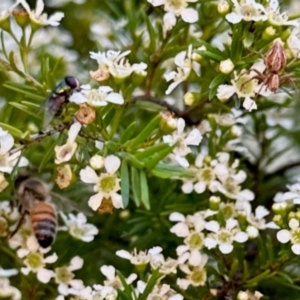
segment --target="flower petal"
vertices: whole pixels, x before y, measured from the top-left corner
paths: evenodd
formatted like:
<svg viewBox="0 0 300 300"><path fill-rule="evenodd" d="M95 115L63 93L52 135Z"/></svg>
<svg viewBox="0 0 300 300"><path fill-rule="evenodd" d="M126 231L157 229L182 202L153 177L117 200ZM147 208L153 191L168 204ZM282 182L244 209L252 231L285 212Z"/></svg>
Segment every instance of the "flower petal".
<svg viewBox="0 0 300 300"><path fill-rule="evenodd" d="M90 197L89 202L88 200L88 205L95 211L99 208L102 202L103 198L103 194L102 193L98 193Z"/></svg>
<svg viewBox="0 0 300 300"><path fill-rule="evenodd" d="M108 155L104 160L104 164L105 168L109 174L115 174L118 169L119 169L121 163L120 158L114 155Z"/></svg>
<svg viewBox="0 0 300 300"><path fill-rule="evenodd" d="M80 177L81 181L85 182L86 183L94 183L94 184L98 183L99 179L98 175L96 173L91 167L87 166L86 168L81 170L80 173Z"/></svg>

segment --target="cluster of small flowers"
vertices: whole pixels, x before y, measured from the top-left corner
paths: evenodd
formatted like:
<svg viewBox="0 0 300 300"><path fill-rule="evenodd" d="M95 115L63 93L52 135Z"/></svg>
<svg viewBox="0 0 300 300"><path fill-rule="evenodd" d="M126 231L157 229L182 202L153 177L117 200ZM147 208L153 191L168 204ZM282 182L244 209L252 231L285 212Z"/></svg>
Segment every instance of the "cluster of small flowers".
<svg viewBox="0 0 300 300"><path fill-rule="evenodd" d="M292 185L287 185L288 191L284 193L281 192L276 194L274 200L275 203L273 204L272 208L275 214L272 220L282 229L277 232L277 238L279 242L285 244L290 243L292 252L297 255L300 255L300 215L298 211L294 211L295 205L297 209L297 207L300 203L300 179L298 182Z"/></svg>
<svg viewBox="0 0 300 300"><path fill-rule="evenodd" d="M256 2L255 0L243 1L232 0L233 5L231 13L229 12L230 6L226 0L220 0L218 4L218 11L222 14L226 14L225 18L229 23L236 24L243 21L248 22L268 22L271 26L266 27L264 34L270 38L275 36L276 32L276 27L283 26L293 26L293 28L286 40L287 48L282 50L286 52L282 54L285 56L298 58L300 51L300 38L299 20L289 20L287 13L280 13L279 6L279 1L276 0L268 1L266 6ZM239 72L233 71L234 77L231 81L232 85L219 85L217 96L219 100L226 101L235 94L240 98L244 98L243 107L249 111L257 109L257 105L255 99L259 94L267 97L274 94L267 82L258 83L257 74L263 74L266 69L266 65L263 61L259 60L248 70L243 69ZM220 71L226 74L230 73L234 68L232 61L227 60L220 63ZM280 38L275 40L284 46L284 43ZM230 63L230 71L226 68Z"/></svg>
<svg viewBox="0 0 300 300"><path fill-rule="evenodd" d="M8 183L6 179L5 178L4 173L9 174L11 174L14 168L17 167L23 167L28 165L28 161L25 157L21 156L21 151L17 147L13 149L14 145L14 140L13 136L2 128L0 126L0 192L4 190L8 185Z"/></svg>
<svg viewBox="0 0 300 300"><path fill-rule="evenodd" d="M11 286L8 277L14 276L14 275L18 274L18 270L14 269L4 269L0 268L0 298L8 298L14 300L20 300L21 298L21 292L15 287Z"/></svg>
<svg viewBox="0 0 300 300"><path fill-rule="evenodd" d="M56 276L55 280L59 285L59 290L60 294L55 300L63 300L68 295L73 295L80 299L90 300L99 299L117 299L118 295L118 290L124 291L125 287L120 278L116 273L116 269L112 266L108 265L103 265L100 269L101 272L105 277L103 284L95 284L92 286L84 286L82 280L74 280L72 271L82 267L82 260L77 257L72 259L70 266L55 269ZM145 271L148 265L150 265L152 270L159 270L159 275L156 284L149 295L147 299L153 299L158 296L162 299L183 300L182 296L171 289L169 285L161 283L161 281L167 274L176 273L177 261L170 258L166 259L161 253L163 248L155 247L145 251L130 253L124 250L117 251L117 255L128 260L141 272ZM144 292L147 282L139 280L136 284L136 288L133 287L133 282L137 280L138 276L133 273L128 278L124 278L126 285L131 286L131 291L134 295L134 299Z"/></svg>
<svg viewBox="0 0 300 300"><path fill-rule="evenodd" d="M197 212L192 215L183 216L183 214L175 212L170 215L170 220L177 223L169 230L184 240L184 244L177 247L176 251L178 256L177 260L180 268L186 274L186 278L178 278L177 283L182 289L186 289L191 285L196 287L205 285L207 279L205 266L208 264L208 256L200 251L205 248L209 250L218 247L219 251L224 254L228 254L234 251L235 243L243 244L250 239L258 238L259 234L259 230L264 230L267 228L278 228L274 222L267 223L265 218L270 212L262 206L257 207L254 213L243 209L238 205L231 203L223 203L219 197L211 196L209 200L210 209Z"/></svg>

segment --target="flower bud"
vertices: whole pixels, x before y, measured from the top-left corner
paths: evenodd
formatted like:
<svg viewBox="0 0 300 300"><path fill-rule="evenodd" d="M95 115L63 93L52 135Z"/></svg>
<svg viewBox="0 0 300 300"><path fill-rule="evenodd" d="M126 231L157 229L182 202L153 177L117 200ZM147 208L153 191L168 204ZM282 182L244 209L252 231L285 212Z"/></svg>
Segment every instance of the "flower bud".
<svg viewBox="0 0 300 300"><path fill-rule="evenodd" d="M251 240L252 239L253 239L258 237L259 235L259 230L255 227L251 225L246 228L246 232Z"/></svg>
<svg viewBox="0 0 300 300"><path fill-rule="evenodd" d="M283 220L281 215L275 215L272 220L273 220L274 223L280 227L282 227L283 223Z"/></svg>
<svg viewBox="0 0 300 300"><path fill-rule="evenodd" d="M278 202L280 203L275 203L272 205L272 209L275 214L286 215L287 209L287 203L285 202Z"/></svg>
<svg viewBox="0 0 300 300"><path fill-rule="evenodd" d="M295 217L293 218L297 218L295 219L300 220L300 211L297 211Z"/></svg>
<svg viewBox="0 0 300 300"><path fill-rule="evenodd" d="M91 157L89 162L91 167L95 170L99 170L99 169L103 168L104 164L104 158L102 156L98 155L95 155Z"/></svg>
<svg viewBox="0 0 300 300"><path fill-rule="evenodd" d="M215 196L211 196L209 199L209 207L211 210L215 210L215 211L219 209L220 204L221 200L220 197Z"/></svg>
<svg viewBox="0 0 300 300"><path fill-rule="evenodd" d="M202 59L203 58L201 54L194 52L192 54L192 60L197 61L195 62L200 62ZM194 49L199 52L199 51L202 52L200 51L205 51L207 50L205 46L202 46L197 49Z"/></svg>
<svg viewBox="0 0 300 300"><path fill-rule="evenodd" d="M220 64L219 68L220 72L224 74L228 74L232 72L234 68L235 67L233 63L230 59L226 59L226 60L220 62Z"/></svg>
<svg viewBox="0 0 300 300"><path fill-rule="evenodd" d="M230 7L229 3L225 0L219 0L217 5L217 9L219 13L219 14L224 15L228 13L230 8Z"/></svg>
<svg viewBox="0 0 300 300"><path fill-rule="evenodd" d="M18 10L14 10L12 13L17 23L21 28L25 28L29 23L29 15L27 11L20 9Z"/></svg>
<svg viewBox="0 0 300 300"><path fill-rule="evenodd" d="M264 40L268 40L272 39L275 35L276 33L276 29L275 31L274 27L270 26L266 28L265 29L262 35L262 36Z"/></svg>
<svg viewBox="0 0 300 300"><path fill-rule="evenodd" d="M236 138L241 136L242 135L242 131L240 127L235 125L230 129L230 133L233 138Z"/></svg>
<svg viewBox="0 0 300 300"><path fill-rule="evenodd" d="M9 32L11 31L10 20L10 12L5 12L2 17L0 15L0 28L5 31Z"/></svg>
<svg viewBox="0 0 300 300"><path fill-rule="evenodd" d="M188 92L183 96L184 100L184 103L188 106L194 105L193 104L195 100L194 94L190 92Z"/></svg>
<svg viewBox="0 0 300 300"><path fill-rule="evenodd" d="M243 291L240 291L237 296L237 300L250 300L247 292Z"/></svg>
<svg viewBox="0 0 300 300"><path fill-rule="evenodd" d="M165 135L172 133L177 127L177 122L175 118L174 117L173 118L174 114L168 111L165 111L160 113L161 119L159 125L160 131Z"/></svg>

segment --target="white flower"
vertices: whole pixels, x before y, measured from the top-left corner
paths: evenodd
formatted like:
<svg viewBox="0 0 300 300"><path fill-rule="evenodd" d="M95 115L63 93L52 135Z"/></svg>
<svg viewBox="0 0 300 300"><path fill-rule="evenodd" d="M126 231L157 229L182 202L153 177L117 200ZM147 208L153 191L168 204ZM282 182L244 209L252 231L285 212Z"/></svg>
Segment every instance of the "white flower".
<svg viewBox="0 0 300 300"><path fill-rule="evenodd" d="M164 74L164 76L167 82L173 80L174 82L170 84L168 88L165 93L168 95L169 94L182 82L186 80L190 74L193 68L196 73L198 73L198 72L195 65L193 65L192 56L192 45L189 45L188 50L186 51L181 52L175 56L174 61L174 62L177 67L177 73L176 71L172 71L168 73Z"/></svg>
<svg viewBox="0 0 300 300"><path fill-rule="evenodd" d="M289 49L294 57L296 58L300 58L300 28L294 28L289 36L287 40L287 44Z"/></svg>
<svg viewBox="0 0 300 300"><path fill-rule="evenodd" d="M181 264L185 263L188 259L190 265L195 266L199 265L200 255L199 251L204 245L204 235L202 231L205 227L205 221L202 215L198 212L193 215L189 215L185 218L182 214L178 213L173 213L169 216L171 221L180 221L169 230L173 233L179 237L183 237L185 245L181 245L177 247L176 251L178 256L178 263Z"/></svg>
<svg viewBox="0 0 300 300"><path fill-rule="evenodd" d="M267 19L265 7L261 4L255 2L257 1L253 0L240 0L238 3L238 0L231 0L234 5L234 7L233 12L230 13L226 15L226 17L227 21L231 23L236 24L242 21L242 20L247 21L255 21L255 22L259 21L263 21Z"/></svg>
<svg viewBox="0 0 300 300"><path fill-rule="evenodd" d="M176 22L176 18L174 14L169 12L165 14L163 18L163 22L165 31L169 31L170 30L175 26Z"/></svg>
<svg viewBox="0 0 300 300"><path fill-rule="evenodd" d="M101 106L105 106L109 103L119 104L123 104L124 100L121 94L113 92L112 88L108 86L102 86L97 89L92 89L90 85L83 85L85 86L81 86L81 91L79 92L73 93L70 98L70 102L73 102L77 104L81 104L86 103L91 106L96 107Z"/></svg>
<svg viewBox="0 0 300 300"><path fill-rule="evenodd" d="M19 5L19 1L16 1L10 8L6 10L0 11L0 21L3 21L9 18L12 13L16 7L17 6Z"/></svg>
<svg viewBox="0 0 300 300"><path fill-rule="evenodd" d="M73 293L75 292L84 289L84 286L82 280L74 279L74 275L72 271L78 270L82 268L83 264L83 259L78 256L76 256L72 258L72 259L69 266L66 266L55 268L55 272L54 277L56 284L58 284L58 290L61 295L75 294Z"/></svg>
<svg viewBox="0 0 300 300"><path fill-rule="evenodd" d="M131 253L125 250L120 250L116 252L116 256L117 255L125 259L128 259L134 265L145 265L149 263L152 259L155 259L155 256L159 255L162 251L162 248L160 247L154 247L146 251L140 251L138 254L135 248L133 252L134 253Z"/></svg>
<svg viewBox="0 0 300 300"><path fill-rule="evenodd" d="M199 20L198 19L198 13L195 9L189 8L187 8L188 4L189 3L193 2L197 2L197 0L174 0L176 1L168 0L146 0L154 6L159 6L164 5L164 9L167 13L171 13L175 16L181 16L181 17L185 22L190 23L194 23Z"/></svg>
<svg viewBox="0 0 300 300"><path fill-rule="evenodd" d="M300 231L299 222L297 219L293 218L289 221L289 225L290 229L291 230L283 229L277 232L277 237L278 241L285 244L286 243L291 242L292 246L291 248L294 254L299 255L300 255Z"/></svg>
<svg viewBox="0 0 300 300"><path fill-rule="evenodd" d="M19 215L18 208L16 207L12 207L10 201L1 201L0 204L0 216L4 216L7 219L11 221L15 221L19 219L20 217L20 213Z"/></svg>
<svg viewBox="0 0 300 300"><path fill-rule="evenodd" d="M135 64L131 66L129 62L125 58L131 51L129 50L122 53L119 51L110 50L105 53L99 52L98 53L94 52L90 52L90 57L98 62L99 66L98 67L98 71L102 74L110 74L116 78L120 78L121 79L130 76L132 72L143 73L147 66L145 63ZM103 77L106 79L107 75Z"/></svg>
<svg viewBox="0 0 300 300"><path fill-rule="evenodd" d="M48 18L47 14L43 13L42 13L44 9L44 4L43 0L37 0L36 6L36 10L31 11L30 7L26 1L27 0L18 0L19 2L24 8L28 13L31 20L33 22L39 26L46 26L48 25L53 26L57 26L59 25L61 20L64 16L64 13L60 12L58 12L54 14L49 18Z"/></svg>
<svg viewBox="0 0 300 300"><path fill-rule="evenodd" d="M257 75L254 71L251 71L252 68L262 73L265 69L265 65L261 59L260 61L254 64L250 70L250 72L243 70L238 74L234 71L234 78L235 79L231 80L232 85L219 85L217 92L217 98L222 101L226 101L228 99L236 93L239 98L244 98L243 107L249 111L251 111L257 108L256 102L251 98L254 98L257 93L267 96L271 94L271 93L266 87L261 85L263 84L258 84L258 80L253 77Z"/></svg>
<svg viewBox="0 0 300 300"><path fill-rule="evenodd" d="M264 216L265 218L268 214L269 216L269 211L263 206L257 206L255 210L255 214L252 213L247 215L247 220L249 224L260 230L263 230L267 228L277 229L279 228L274 222L270 222L266 223L266 219L265 221Z"/></svg>
<svg viewBox="0 0 300 300"><path fill-rule="evenodd" d="M272 26L299 26L299 21L297 20L289 20L289 18L286 12L282 13L280 13L280 9L278 0L269 0L269 5L267 8L267 14L268 20Z"/></svg>
<svg viewBox="0 0 300 300"><path fill-rule="evenodd" d="M156 299L167 300L182 300L184 299L183 296L177 293L173 290L171 289L169 285L165 284L161 284L163 285L155 285L151 292L151 293L148 294L147 299L152 299L152 300ZM147 285L146 283L142 281L138 281L137 285L137 289L139 293L143 294L144 291Z"/></svg>
<svg viewBox="0 0 300 300"><path fill-rule="evenodd" d="M12 172L17 163L19 167L23 167L28 165L28 160L24 157L20 158L21 152L22 151L16 151L11 154L10 153L14 144L14 140L12 136L6 131L4 130L0 127L0 172L6 173L10 173Z"/></svg>
<svg viewBox="0 0 300 300"><path fill-rule="evenodd" d="M9 279L7 277L13 276L17 274L19 270L15 269L4 269L0 268L0 298L8 298L14 300L20 300L22 296L20 291L16 288L10 285Z"/></svg>
<svg viewBox="0 0 300 300"><path fill-rule="evenodd" d="M225 74L227 74L231 73L234 68L234 65L232 61L230 60L232 59L227 59L220 62L220 68L219 66L220 72L221 72Z"/></svg>
<svg viewBox="0 0 300 300"><path fill-rule="evenodd" d="M74 122L71 126L69 130L68 135L67 143L61 146L55 146L54 150L56 155L55 162L57 164L62 164L60 163L66 162L70 160L74 154L77 148L77 144L75 141L79 132L80 131L82 126L79 122Z"/></svg>
<svg viewBox="0 0 300 300"><path fill-rule="evenodd" d="M178 146L173 149L174 157L174 158L178 163L179 164L184 167L188 167L190 165L189 164L185 157L187 154L191 152L191 149L187 146L198 146L202 140L202 136L199 130L195 128L193 129L187 134L184 131L185 126L185 122L184 119L180 118L177 121L177 129L172 135L163 136L163 139L165 143L172 145L176 144Z"/></svg>
<svg viewBox="0 0 300 300"><path fill-rule="evenodd" d="M37 278L40 282L44 283L48 283L53 276L54 276L54 272L45 268L45 265L49 263L54 263L59 258L55 253L45 258L43 254L40 249L35 237L32 236L27 239L27 244L26 242L27 247L26 249L22 248L18 249L17 255L23 259L23 263L27 266L22 268L21 267L21 271L24 275L28 275L30 272L37 273ZM46 251L48 250L43 250Z"/></svg>
<svg viewBox="0 0 300 300"><path fill-rule="evenodd" d="M119 277L117 276L116 275L116 271L114 267L113 266L103 265L100 269L101 273L106 277L106 280L104 282L105 286L112 287L115 289L119 289L123 290L124 289ZM136 280L137 276L136 274L131 274L126 280L127 284L131 285L133 281Z"/></svg>
<svg viewBox="0 0 300 300"><path fill-rule="evenodd" d="M248 239L248 235L244 232L239 229L237 221L234 219L227 219L225 228L221 228L219 223L216 221L210 221L205 224L206 229L214 233L209 235L205 239L205 246L209 249L216 248L214 247L218 246L220 251L224 254L229 254L233 249L232 243L235 241L241 243L245 243Z"/></svg>
<svg viewBox="0 0 300 300"><path fill-rule="evenodd" d="M202 286L204 286L207 280L207 276L205 266L206 265L208 260L208 256L200 253L200 260L198 265L193 267L189 265L184 264L179 266L182 271L187 274L187 278L178 278L177 280L177 284L181 289L186 290L190 284L191 285L195 287Z"/></svg>
<svg viewBox="0 0 300 300"><path fill-rule="evenodd" d="M104 160L104 165L107 173L102 172L99 177L97 174L92 168L88 166L80 171L80 177L82 182L94 184L94 191L98 193L90 197L88 204L93 210L97 210L100 206L104 198L107 199L111 199L112 203L115 208L123 208L122 196L117 193L120 189L120 179L118 178L116 173L120 166L121 162L118 157L113 155L108 155Z"/></svg>
<svg viewBox="0 0 300 300"><path fill-rule="evenodd" d="M99 231L98 231L97 227L92 224L87 223L87 219L85 215L82 213L78 213L77 217L73 214L68 214L68 218L63 212L60 211L61 216L71 236L75 237L77 239L81 240L85 242L90 242L94 240L95 235L97 235Z"/></svg>

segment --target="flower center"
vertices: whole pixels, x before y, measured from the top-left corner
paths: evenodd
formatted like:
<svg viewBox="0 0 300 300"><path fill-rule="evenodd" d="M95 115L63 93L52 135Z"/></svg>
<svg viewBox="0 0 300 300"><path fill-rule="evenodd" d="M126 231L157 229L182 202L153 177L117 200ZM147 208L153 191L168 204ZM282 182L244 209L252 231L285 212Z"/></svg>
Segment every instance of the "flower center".
<svg viewBox="0 0 300 300"><path fill-rule="evenodd" d="M25 261L24 262L28 267L34 270L38 269L44 266L46 264L44 264L42 255L38 253L30 253L27 257Z"/></svg>
<svg viewBox="0 0 300 300"><path fill-rule="evenodd" d="M233 179L229 178L228 178L225 183L224 185L225 189L229 192L228 193L235 195L241 190L241 187L238 185L236 183Z"/></svg>
<svg viewBox="0 0 300 300"><path fill-rule="evenodd" d="M118 190L118 186L117 182L116 177L115 175L105 174L101 174L98 186L99 190L100 191L101 191L108 194L110 193Z"/></svg>
<svg viewBox="0 0 300 300"><path fill-rule="evenodd" d="M68 285L70 281L74 278L74 274L72 272L71 273L67 267L60 267L55 269L56 277L55 281L59 284L64 284Z"/></svg>
<svg viewBox="0 0 300 300"><path fill-rule="evenodd" d="M211 168L205 168L201 170L199 175L200 179L206 182L210 182L211 181L215 178L214 174Z"/></svg>
<svg viewBox="0 0 300 300"><path fill-rule="evenodd" d="M222 208L222 212L224 217L226 220L232 217L234 213L234 209L232 205L230 204L225 204Z"/></svg>
<svg viewBox="0 0 300 300"><path fill-rule="evenodd" d="M71 235L73 235L75 237L79 238L85 235L86 231L84 227L81 227L77 226L77 223L76 225L71 227L70 230Z"/></svg>
<svg viewBox="0 0 300 300"><path fill-rule="evenodd" d="M219 243L230 243L231 245L232 240L232 236L229 230L225 229L221 229L218 233L217 236Z"/></svg>
<svg viewBox="0 0 300 300"><path fill-rule="evenodd" d="M195 233L197 232L193 233L188 237L186 242L190 247L192 249L201 249L203 247L204 241L204 237L203 233Z"/></svg>
<svg viewBox="0 0 300 300"><path fill-rule="evenodd" d="M248 5L245 5L240 8L240 13L243 17L245 21L246 20L251 21L251 20L253 16L257 16L260 15L258 11L253 7Z"/></svg>
<svg viewBox="0 0 300 300"><path fill-rule="evenodd" d="M181 11L187 6L186 0L167 0L165 3L165 10L169 12L172 12L177 15L180 15Z"/></svg>
<svg viewBox="0 0 300 300"><path fill-rule="evenodd" d="M240 97L242 97L254 95L254 93L257 81L254 79L249 75L246 74L241 76L236 80L235 84L237 89L237 93L238 93Z"/></svg>
<svg viewBox="0 0 300 300"><path fill-rule="evenodd" d="M292 230L291 235L291 243L293 244L300 243L300 228L296 228L298 229Z"/></svg>
<svg viewBox="0 0 300 300"><path fill-rule="evenodd" d="M204 269L195 269L190 275L190 280L194 283L191 283L195 286L197 286L204 285L206 281L206 270Z"/></svg>

